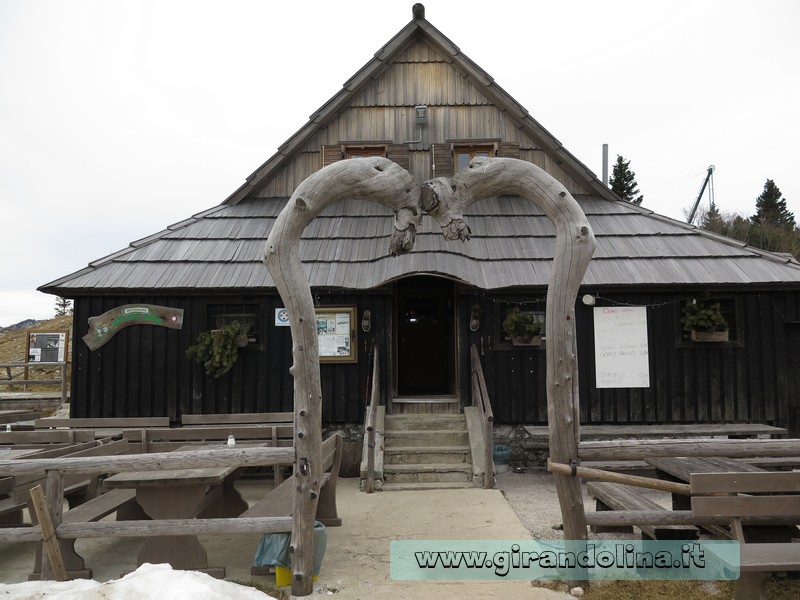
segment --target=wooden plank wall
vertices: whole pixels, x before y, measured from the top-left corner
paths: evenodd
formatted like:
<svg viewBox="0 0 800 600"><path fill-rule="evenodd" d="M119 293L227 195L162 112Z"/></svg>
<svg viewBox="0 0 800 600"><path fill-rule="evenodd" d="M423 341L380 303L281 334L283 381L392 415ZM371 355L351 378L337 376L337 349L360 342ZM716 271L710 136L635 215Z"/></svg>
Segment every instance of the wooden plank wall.
<svg viewBox="0 0 800 600"><path fill-rule="evenodd" d="M293 379L288 372L291 362L291 336L289 327L274 327L274 311L283 304L277 295L246 298L204 297L162 297L78 298L75 302L74 335L78 336L74 345L72 388L72 417L93 417L169 416L174 421L178 421L181 414L292 411L293 407ZM369 309L373 316L373 327L368 335L358 330L359 358L358 364L322 365L323 419L329 422L359 422L363 421L370 347L387 339L390 296L381 294L369 294L361 296L319 295L321 305L358 304L358 326L364 310ZM206 374L200 366L186 357L186 350L206 327L205 305L223 303L227 300L233 302L262 302L265 336L263 348L241 350L239 358L230 373L218 379ZM123 329L106 345L92 353L80 339L87 333L87 320L116 306L135 303L159 304L184 309L184 328L180 331L151 326L134 326Z"/></svg>
<svg viewBox="0 0 800 600"><path fill-rule="evenodd" d="M691 294L602 294L613 301L648 306L648 329L651 363L651 387L646 389L599 389L595 387L594 366L594 342L592 309L578 302L576 310L580 373L581 417L583 423L734 422L754 421L789 426L794 435L800 435L800 377L790 377L789 356L794 356L796 365L800 365L800 294L792 292L761 292L737 296L740 309L740 343L728 345L691 344L680 341L680 301ZM461 339L483 348L482 360L496 421L510 423L546 423L545 353L543 349L498 349L492 329L498 329L497 317L503 297L466 295L459 299L461 314L469 314L469 307L478 302L482 310L482 326L477 332L470 332L465 323L459 322ZM468 390L469 362L463 351L460 365L462 389Z"/></svg>

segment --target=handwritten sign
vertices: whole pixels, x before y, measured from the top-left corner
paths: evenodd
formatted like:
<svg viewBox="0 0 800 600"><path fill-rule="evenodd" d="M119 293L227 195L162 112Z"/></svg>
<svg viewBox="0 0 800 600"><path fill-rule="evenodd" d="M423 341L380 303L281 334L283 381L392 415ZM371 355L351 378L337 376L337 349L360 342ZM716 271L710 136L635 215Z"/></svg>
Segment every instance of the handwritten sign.
<svg viewBox="0 0 800 600"><path fill-rule="evenodd" d="M597 388L645 388L650 386L648 341L647 334L647 316L645 307L594 307L594 317L596 384Z"/></svg>

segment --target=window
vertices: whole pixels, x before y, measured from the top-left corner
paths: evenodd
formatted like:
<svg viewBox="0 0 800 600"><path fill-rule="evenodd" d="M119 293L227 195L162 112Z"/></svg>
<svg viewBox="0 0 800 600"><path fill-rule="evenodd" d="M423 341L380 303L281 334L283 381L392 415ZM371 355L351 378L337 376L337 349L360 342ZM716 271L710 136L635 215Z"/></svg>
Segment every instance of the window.
<svg viewBox="0 0 800 600"><path fill-rule="evenodd" d="M345 146L344 155L345 159L371 157L387 157L387 149L385 145L366 145L362 146L351 145Z"/></svg>
<svg viewBox="0 0 800 600"><path fill-rule="evenodd" d="M466 168L471 160L476 157L490 157L495 155L495 149L493 144L482 144L484 145L454 146L453 150L454 162L454 174L460 170Z"/></svg>
<svg viewBox="0 0 800 600"><path fill-rule="evenodd" d="M702 307L710 307L719 306L719 311L727 324L728 330L720 337L714 335L710 336L701 333L693 332L687 328L685 321L686 316L685 301L680 303L675 326L679 327L678 346L682 347L704 345L710 342L720 345L739 347L744 346L740 331L742 323L741 310L735 298L710 296L706 294L698 294L696 302L702 302Z"/></svg>
<svg viewBox="0 0 800 600"><path fill-rule="evenodd" d="M545 318L545 313L544 309L545 301L540 302L526 303L518 303L502 304L499 309L494 311L494 321L493 326L495 343L494 348L500 350L514 348L514 343L512 337L505 329L503 325L510 313L513 311L530 318L533 322L538 323L541 329L539 335L544 336Z"/></svg>
<svg viewBox="0 0 800 600"><path fill-rule="evenodd" d="M249 325L248 338L248 346L264 344L264 320L262 316L262 306L258 303L232 303L228 304L209 304L206 309L207 329L218 329L226 326L237 320L241 325Z"/></svg>

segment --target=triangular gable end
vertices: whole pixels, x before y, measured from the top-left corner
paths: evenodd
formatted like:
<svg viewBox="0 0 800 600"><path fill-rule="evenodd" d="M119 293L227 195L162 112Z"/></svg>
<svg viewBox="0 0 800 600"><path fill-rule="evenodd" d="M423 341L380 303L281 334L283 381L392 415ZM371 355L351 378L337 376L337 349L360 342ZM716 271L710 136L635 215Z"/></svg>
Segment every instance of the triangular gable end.
<svg viewBox="0 0 800 600"><path fill-rule="evenodd" d="M435 114L437 107L484 106L487 116L502 120L505 125L496 137L508 143L517 143L532 155L521 157L545 169L575 193L595 194L613 201L618 198L587 167L565 149L558 140L528 114L527 110L509 95L482 69L461 52L459 48L423 18L413 20L394 37L327 102L314 113L300 130L279 147L278 152L248 177L246 182L223 203L236 205L246 197L287 197L303 179L326 164L320 155L323 145L327 148L344 140L368 140L398 143L409 140L406 126L398 133L403 123L396 122L394 131L361 132L361 137L348 136L336 128L337 122L346 118L349 110L391 106L410 114L416 104L427 104ZM464 129L439 122L443 137L430 136L438 141L464 136ZM293 160L303 161L294 176L280 172ZM273 190L265 190L275 176L283 179ZM410 75L408 70L428 70L429 76ZM447 129L458 130L458 136L447 135ZM412 82L414 89L404 88L404 82Z"/></svg>

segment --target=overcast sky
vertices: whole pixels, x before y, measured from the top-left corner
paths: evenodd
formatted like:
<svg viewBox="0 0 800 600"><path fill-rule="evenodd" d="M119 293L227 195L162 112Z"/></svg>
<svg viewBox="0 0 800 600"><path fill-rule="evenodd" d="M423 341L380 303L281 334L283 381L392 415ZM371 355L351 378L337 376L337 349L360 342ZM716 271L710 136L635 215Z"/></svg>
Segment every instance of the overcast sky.
<svg viewBox="0 0 800 600"><path fill-rule="evenodd" d="M411 20L412 1L339 0L282 2L175 0L0 0L0 326L53 316L56 298L36 292L36 288L182 219L222 202L393 36ZM752 214L766 179L773 179L800 221L800 34L800 3L795 0L544 1L426 0L426 18L482 68L600 178L602 171L602 144L607 142L612 163L618 153L630 160L647 208L680 220L696 198L709 165L715 165L715 198L721 211Z"/></svg>

